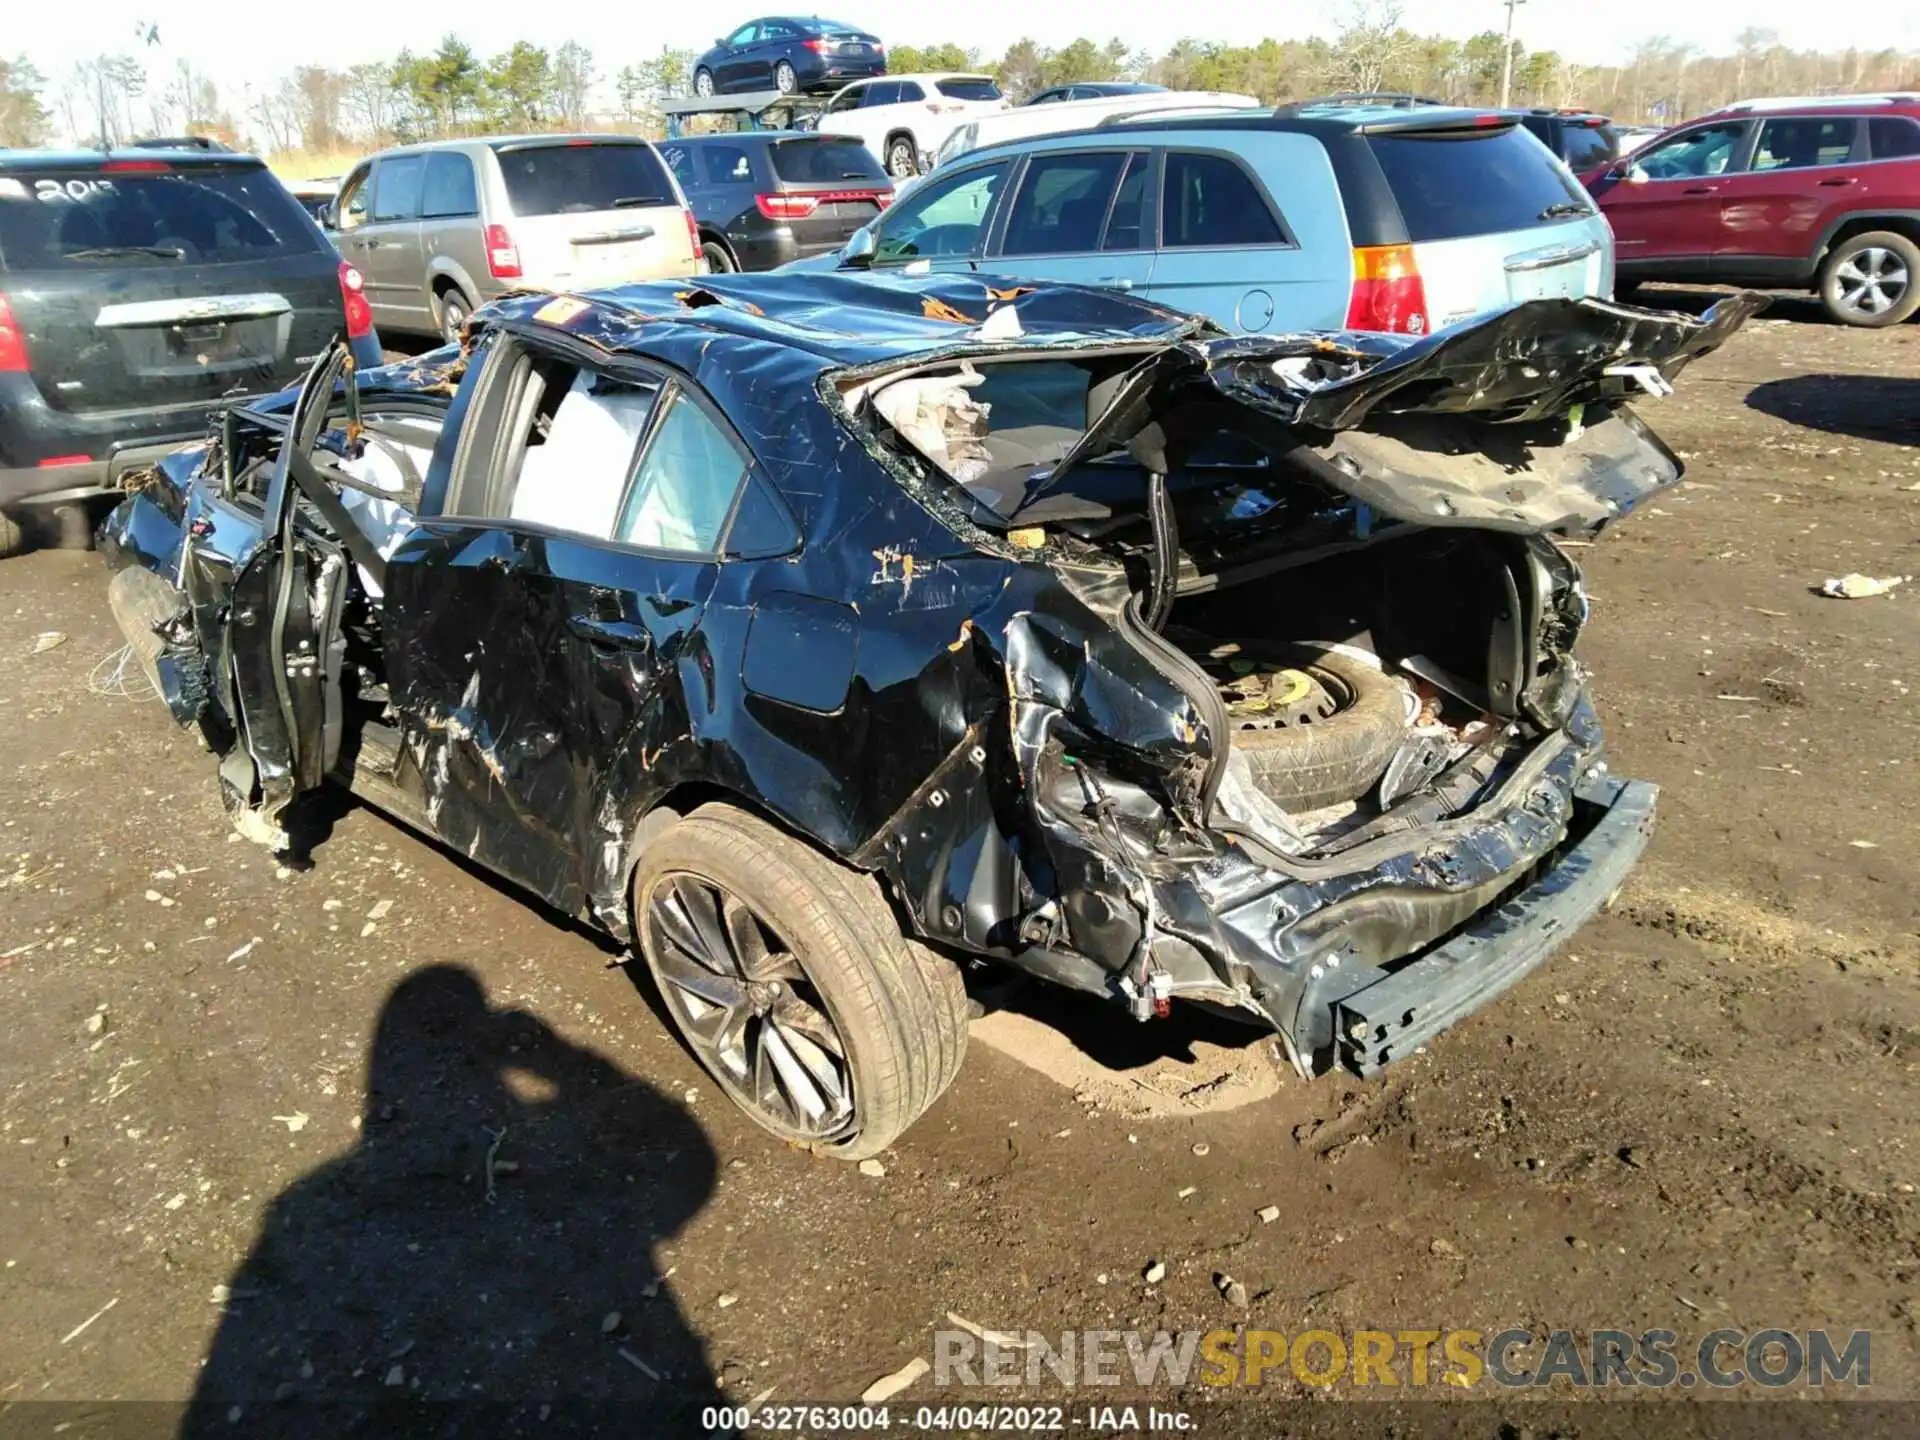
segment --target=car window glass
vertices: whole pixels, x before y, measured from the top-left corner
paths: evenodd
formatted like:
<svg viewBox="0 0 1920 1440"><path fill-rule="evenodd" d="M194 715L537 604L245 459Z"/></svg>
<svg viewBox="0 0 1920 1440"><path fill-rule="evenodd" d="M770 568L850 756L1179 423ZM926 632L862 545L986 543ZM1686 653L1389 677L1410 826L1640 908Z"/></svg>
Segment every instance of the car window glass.
<svg viewBox="0 0 1920 1440"><path fill-rule="evenodd" d="M862 108L875 108L896 103L901 99L903 88L898 82L881 82L868 86L861 101Z"/></svg>
<svg viewBox="0 0 1920 1440"><path fill-rule="evenodd" d="M958 100L988 102L1003 99L1002 94L995 82L988 77L949 77L935 82L935 88L945 97ZM915 86L916 93L908 98L917 99L924 98Z"/></svg>
<svg viewBox="0 0 1920 1440"><path fill-rule="evenodd" d="M863 86L848 89L835 96L828 106L826 113L843 113L861 106L869 86Z"/></svg>
<svg viewBox="0 0 1920 1440"><path fill-rule="evenodd" d="M1032 105L1055 103L1067 97L1063 92L1056 90L1047 90L1033 97L1027 104Z"/></svg>
<svg viewBox="0 0 1920 1440"><path fill-rule="evenodd" d="M663 144L659 150L684 191L691 192L702 187L696 169L689 146L675 144Z"/></svg>
<svg viewBox="0 0 1920 1440"><path fill-rule="evenodd" d="M1420 243L1523 230L1536 225L1565 222L1589 212L1591 201L1576 179L1524 127L1493 127L1425 133L1387 133L1372 136L1366 141L1393 196L1411 241Z"/></svg>
<svg viewBox="0 0 1920 1440"><path fill-rule="evenodd" d="M374 222L404 221L418 218L424 177L425 155L413 155L386 159L378 167L372 218Z"/></svg>
<svg viewBox="0 0 1920 1440"><path fill-rule="evenodd" d="M311 253L324 244L298 203L272 174L256 163L108 174L86 164L0 178L0 274L48 265L77 269L93 263L160 268L182 264L248 261L295 253Z"/></svg>
<svg viewBox="0 0 1920 1440"><path fill-rule="evenodd" d="M1152 170L1151 156L1145 152L1135 152L1130 157L1111 212L1102 244L1103 251L1122 251L1149 248L1146 227L1147 188Z"/></svg>
<svg viewBox="0 0 1920 1440"><path fill-rule="evenodd" d="M1124 152L1113 151L1084 154L1044 154L1030 159L1010 209L1001 253L1009 255L1032 255L1092 251L1099 248L1101 229L1127 157Z"/></svg>
<svg viewBox="0 0 1920 1440"><path fill-rule="evenodd" d="M478 212L474 171L470 159L463 153L447 151L431 153L427 158L421 204L422 218L454 218L475 216Z"/></svg>
<svg viewBox="0 0 1920 1440"><path fill-rule="evenodd" d="M677 392L647 448L621 511L616 538L625 543L648 548L714 554L749 460L729 435L683 392Z"/></svg>
<svg viewBox="0 0 1920 1440"><path fill-rule="evenodd" d="M901 81L897 88L896 103L907 103L923 101L926 97L926 93L924 89L919 83L911 81Z"/></svg>
<svg viewBox="0 0 1920 1440"><path fill-rule="evenodd" d="M1725 173L1731 163L1735 149L1745 129L1744 122L1699 128L1672 140L1649 147L1635 156L1635 166L1653 179L1701 178Z"/></svg>
<svg viewBox="0 0 1920 1440"><path fill-rule="evenodd" d="M778 23L770 23L762 27L761 39L767 41L780 41L798 38L799 32L789 25Z"/></svg>
<svg viewBox="0 0 1920 1440"><path fill-rule="evenodd" d="M730 144L707 144L700 147L701 166L708 182L715 185L730 185L750 182L752 178L751 160L745 148Z"/></svg>
<svg viewBox="0 0 1920 1440"><path fill-rule="evenodd" d="M1255 184L1235 161L1225 156L1171 151L1167 156L1162 191L1162 245L1170 247L1284 244L1284 236Z"/></svg>
<svg viewBox="0 0 1920 1440"><path fill-rule="evenodd" d="M370 168L349 178L344 187L336 208L336 226L343 231L356 228L365 222L369 212L372 190L371 180L374 171Z"/></svg>
<svg viewBox="0 0 1920 1440"><path fill-rule="evenodd" d="M875 263L903 263L920 258L969 254L977 245L981 230L1007 171L1004 161L947 178L932 180L891 209L877 227Z"/></svg>
<svg viewBox="0 0 1920 1440"><path fill-rule="evenodd" d="M778 139L769 148L773 169L780 180L791 183L822 183L852 180L889 184L884 170L866 145L852 139L828 137Z"/></svg>
<svg viewBox="0 0 1920 1440"><path fill-rule="evenodd" d="M1869 139L1873 158L1878 159L1909 157L1920 155L1920 123L1907 116L1873 117L1869 122Z"/></svg>
<svg viewBox="0 0 1920 1440"><path fill-rule="evenodd" d="M1604 167L1618 156L1618 136L1609 126L1571 125L1566 128L1563 157L1569 168L1579 173Z"/></svg>
<svg viewBox="0 0 1920 1440"><path fill-rule="evenodd" d="M673 205L678 204L667 171L652 148L645 143L610 142L521 145L498 152L500 170L515 215L527 217Z"/></svg>
<svg viewBox="0 0 1920 1440"><path fill-rule="evenodd" d="M1750 168L1759 171L1838 164L1848 160L1853 144L1856 122L1851 117L1769 119L1762 125Z"/></svg>
<svg viewBox="0 0 1920 1440"><path fill-rule="evenodd" d="M728 46L742 46L752 43L757 35L759 28L758 23L751 23L742 27L734 33L723 43Z"/></svg>
<svg viewBox="0 0 1920 1440"><path fill-rule="evenodd" d="M509 519L592 538L610 538L637 449L659 391L657 386L632 384L583 369L568 376L563 368L542 378L549 394L560 386L557 406L533 405L520 438L525 448L510 493Z"/></svg>

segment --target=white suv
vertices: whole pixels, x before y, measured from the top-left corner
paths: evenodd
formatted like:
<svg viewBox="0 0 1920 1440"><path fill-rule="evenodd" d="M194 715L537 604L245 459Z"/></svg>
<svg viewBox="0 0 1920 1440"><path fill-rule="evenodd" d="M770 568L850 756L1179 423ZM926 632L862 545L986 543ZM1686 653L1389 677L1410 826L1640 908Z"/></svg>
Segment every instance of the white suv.
<svg viewBox="0 0 1920 1440"><path fill-rule="evenodd" d="M850 84L834 94L819 119L820 133L856 138L868 146L895 179L910 177L931 166L932 157L955 128L981 115L1005 110L1008 104L991 76L959 72L883 76Z"/></svg>

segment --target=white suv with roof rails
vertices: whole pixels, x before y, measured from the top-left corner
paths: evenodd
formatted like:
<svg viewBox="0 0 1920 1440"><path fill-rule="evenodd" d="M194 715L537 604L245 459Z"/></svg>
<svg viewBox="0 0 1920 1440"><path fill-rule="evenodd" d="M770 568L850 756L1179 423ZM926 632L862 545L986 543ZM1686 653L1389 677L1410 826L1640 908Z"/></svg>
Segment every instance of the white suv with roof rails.
<svg viewBox="0 0 1920 1440"><path fill-rule="evenodd" d="M973 119L1009 108L992 76L952 72L884 76L853 83L836 92L822 112L817 127L820 133L852 137L867 145L895 179L910 177L931 166L932 157L955 128Z"/></svg>

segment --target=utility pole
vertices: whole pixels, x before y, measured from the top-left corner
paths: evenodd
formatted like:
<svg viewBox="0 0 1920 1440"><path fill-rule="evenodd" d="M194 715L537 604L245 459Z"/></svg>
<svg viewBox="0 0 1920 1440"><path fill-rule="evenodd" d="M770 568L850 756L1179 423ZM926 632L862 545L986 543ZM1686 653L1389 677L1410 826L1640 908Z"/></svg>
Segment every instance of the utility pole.
<svg viewBox="0 0 1920 1440"><path fill-rule="evenodd" d="M1513 36L1514 12L1517 6L1526 2L1526 0L1503 0L1507 14L1503 53L1503 65L1499 101L1499 106L1503 109L1509 107L1513 64Z"/></svg>

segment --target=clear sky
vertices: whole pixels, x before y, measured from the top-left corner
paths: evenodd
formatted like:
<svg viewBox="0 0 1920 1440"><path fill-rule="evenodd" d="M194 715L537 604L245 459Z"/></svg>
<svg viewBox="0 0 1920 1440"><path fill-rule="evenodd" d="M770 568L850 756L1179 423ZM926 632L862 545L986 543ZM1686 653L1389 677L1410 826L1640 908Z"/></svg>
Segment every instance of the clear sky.
<svg viewBox="0 0 1920 1440"><path fill-rule="evenodd" d="M615 4L529 5L523 0L463 0L456 5L263 6L256 0L82 0L72 9L54 0L8 0L9 15L0 29L0 52L23 54L55 81L78 59L136 46L136 25L157 25L161 44L143 49L152 71L170 72L182 56L207 69L226 92L250 83L257 90L300 63L340 66L391 55L403 46L430 49L447 29L455 29L485 57L523 38L551 46L575 39L590 48L603 75L664 46L703 49L721 30L779 8ZM919 44L950 40L996 55L1022 35L1055 47L1083 34L1101 41L1118 34L1133 46L1158 52L1183 35L1235 43L1336 32L1345 11L1341 4L1170 4L1163 0L964 0L951 4L880 4L856 0L819 11L870 30L893 44ZM1832 23L1832 12L1802 0L1701 0L1674 6L1583 0L1525 0L1516 15L1516 34L1530 49L1553 49L1591 64L1621 60L1634 41L1657 32L1710 53L1730 53L1736 33L1748 26L1771 28L1793 49L1920 49L1920 2L1902 0L1849 14L1872 16L1864 34ZM1463 36L1505 23L1501 0L1402 0L1402 23L1415 31ZM815 13L805 2L790 13Z"/></svg>

